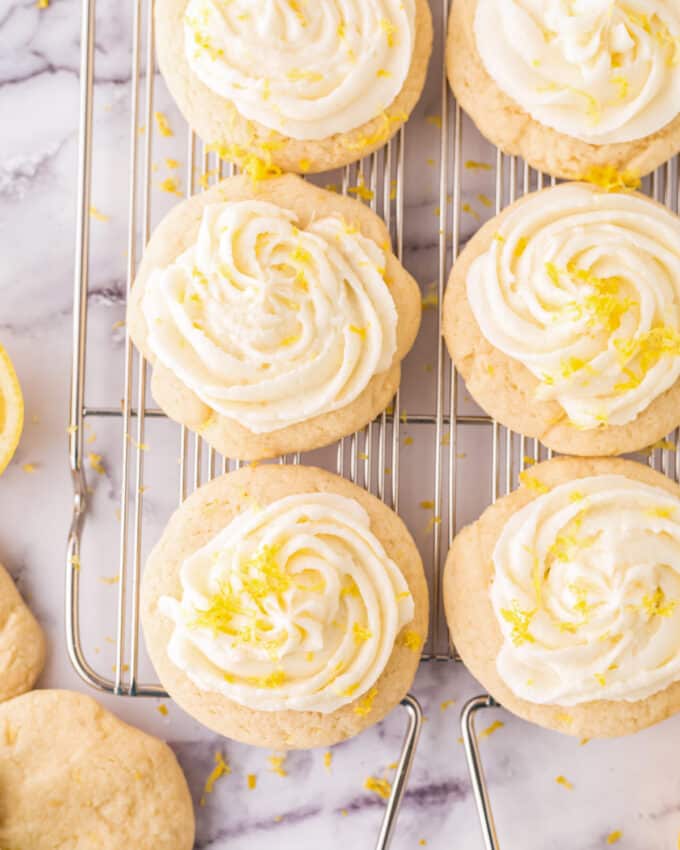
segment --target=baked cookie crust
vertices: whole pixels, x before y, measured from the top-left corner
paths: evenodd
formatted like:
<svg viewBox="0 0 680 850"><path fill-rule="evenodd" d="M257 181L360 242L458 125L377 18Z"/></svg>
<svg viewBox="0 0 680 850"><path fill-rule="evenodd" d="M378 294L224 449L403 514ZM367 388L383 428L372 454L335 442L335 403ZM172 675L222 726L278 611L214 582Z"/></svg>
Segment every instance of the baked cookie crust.
<svg viewBox="0 0 680 850"><path fill-rule="evenodd" d="M418 101L423 90L432 49L433 32L431 12L427 0L416 0L416 34L410 70L399 94L381 115L347 133L340 133L323 140L297 140L283 135L257 122L248 120L238 111L233 103L215 93L194 74L187 61L184 46L183 19L188 0L155 0L156 49L160 69L171 93L189 124L205 142L239 149L246 153L258 156L286 172L313 173L334 169L358 160L383 146L405 122Z"/></svg>
<svg viewBox="0 0 680 850"><path fill-rule="evenodd" d="M174 420L201 434L215 449L227 456L247 460L272 458L285 453L310 450L324 446L365 426L388 406L399 386L402 360L413 344L420 325L421 299L419 287L390 250L386 247L386 274L390 282L390 291L398 314L397 347L391 367L386 371L374 376L357 399L344 407L268 433L256 434L239 423L212 410L171 371L159 363L148 345L148 331L142 307L145 286L154 269L166 267L196 241L203 210L209 204L224 201L260 200L270 202L295 212L303 229L314 219L329 215L343 216L348 225L356 226L364 236L383 246L390 246L389 233L381 219L361 202L319 188L294 175L286 175L255 183L245 176L228 178L208 191L193 197L175 207L158 226L147 247L129 298L127 320L130 335L136 346L153 366L152 393L159 406Z"/></svg>
<svg viewBox="0 0 680 850"><path fill-rule="evenodd" d="M9 573L0 564L0 702L24 693L32 688L44 667L46 654L46 644L43 630L21 597Z"/></svg>
<svg viewBox="0 0 680 850"><path fill-rule="evenodd" d="M520 156L533 168L559 178L575 180L583 179L591 170L611 168L641 177L649 173L680 151L680 112L675 119L653 135L627 143L596 145L568 136L536 121L512 99L502 91L487 72L477 49L473 26L478 0L455 0L449 19L446 53L448 77L455 96L483 135L506 154Z"/></svg>
<svg viewBox="0 0 680 850"><path fill-rule="evenodd" d="M680 710L680 681L646 699L634 702L601 700L565 707L557 705L539 705L518 698L500 677L496 667L496 658L504 641L491 604L490 589L494 573L492 557L496 543L505 525L512 515L538 496L537 488L522 486L487 509L477 521L463 529L456 537L447 559L443 582L443 596L447 620L453 641L465 664L473 675L504 707L521 717L539 725L578 737L597 738L614 737L632 733L665 719ZM531 476L549 488L587 476L615 474L661 488L680 499L680 487L665 476L639 463L617 458L558 458L531 467Z"/></svg>
<svg viewBox="0 0 680 850"><path fill-rule="evenodd" d="M174 627L172 620L159 612L158 603L162 596L181 598L180 568L184 560L205 545L237 515L255 504L265 506L284 497L298 493L333 493L356 500L369 514L372 531L404 575L415 603L415 619L404 628L425 639L428 625L428 593L421 559L414 542L400 518L380 501L361 488L324 470L312 467L265 465L243 468L214 480L197 491L176 511L145 565L142 589L142 622L148 650L161 682L178 704L203 724L221 734L242 742L275 749L292 749L329 746L357 734L382 719L398 704L410 688L420 660L419 647L406 646L398 640L383 672L376 683L377 693L368 710L356 713L356 700L329 714L311 711L259 711L245 707L219 694L202 691L169 659L166 649Z"/></svg>

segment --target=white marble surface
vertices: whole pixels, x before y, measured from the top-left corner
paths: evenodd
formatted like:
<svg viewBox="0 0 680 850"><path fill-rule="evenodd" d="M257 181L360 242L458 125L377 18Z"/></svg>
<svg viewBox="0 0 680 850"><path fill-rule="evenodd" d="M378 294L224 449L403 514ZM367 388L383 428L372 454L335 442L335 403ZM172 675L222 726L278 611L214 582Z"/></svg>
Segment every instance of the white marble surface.
<svg viewBox="0 0 680 850"><path fill-rule="evenodd" d="M55 0L43 11L31 0L0 0L0 338L15 359L26 397L27 424L17 457L0 482L0 555L50 635L50 657L41 686L85 689L66 659L63 598L64 549L72 507L66 445L71 339L71 315L77 138L79 0ZM622 830L621 849L677 848L680 829L680 779L675 748L680 738L680 716L631 739L587 744L531 727L500 710L483 714L480 725L499 719L506 724L481 744L504 848L589 850L604 847L611 831ZM222 740L205 731L169 702L167 718L158 713L158 701L105 696L106 705L122 717L168 740L178 754L198 802L216 750L222 750L233 768L197 813L197 848L216 850L269 847L273 840L286 849L372 847L384 803L361 787L366 775L382 776L396 757L406 719L400 711L359 738L335 748L331 772L324 768L322 751L290 754L285 779L268 771L267 753ZM124 312L130 58L130 2L97 0L94 205L110 219L93 223L87 402L116 405L122 391L123 330L114 327ZM481 849L482 845L459 735L458 709L479 687L460 665L431 663L422 667L413 689L428 715L394 845L398 849L418 847ZM90 661L103 675L111 675L115 587L98 580L114 574L116 563L120 427L95 420L87 431L88 449L104 456L105 475L89 474L92 489L82 567L86 650ZM408 133L406 262L424 286L436 278L437 184L438 133L423 116L440 113L440 68L434 60L429 87ZM149 428L151 488L145 495L144 548L154 541L171 508L176 485L177 431L159 422ZM431 498L432 431L405 424L402 436L415 435L415 445L402 447L404 514L430 563L432 541L419 500ZM469 430L460 435L460 521L472 518L488 498L488 435ZM436 325L434 311L429 311L406 373L406 409L423 412L432 407ZM177 135L154 141L155 184L168 175L162 160L169 155L186 162L184 129L160 81L156 87L156 107L165 110ZM477 192L493 188L493 174L464 174L466 199L480 214L489 215ZM468 157L493 162L488 147L466 126L465 141ZM151 212L154 222L174 199L155 190ZM473 215L463 214L464 236L478 225ZM258 774L257 790L246 790L247 773ZM554 782L562 774L575 786L569 791ZM445 699L457 702L444 711L439 707ZM37 468L31 475L21 468L28 462Z"/></svg>

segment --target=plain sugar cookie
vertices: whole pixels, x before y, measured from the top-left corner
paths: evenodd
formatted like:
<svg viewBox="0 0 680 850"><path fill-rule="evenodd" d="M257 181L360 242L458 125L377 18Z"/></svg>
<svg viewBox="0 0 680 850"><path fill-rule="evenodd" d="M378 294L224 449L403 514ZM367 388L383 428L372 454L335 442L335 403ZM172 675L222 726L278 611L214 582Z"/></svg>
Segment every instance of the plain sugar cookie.
<svg viewBox="0 0 680 850"><path fill-rule="evenodd" d="M496 420L519 433L536 438L559 453L590 456L623 454L652 446L680 424L680 219L673 212L641 194L606 191L588 184L565 184L523 197L485 225L472 238L453 266L445 298L443 327L448 349L473 398Z"/></svg>
<svg viewBox="0 0 680 850"><path fill-rule="evenodd" d="M153 366L152 393L157 403L171 418L200 433L217 450L229 457L251 460L322 447L365 426L389 405L399 385L402 359L413 345L421 319L420 289L391 251L389 234L382 220L360 202L325 191L292 174L256 183L243 176L231 178L177 206L157 228L147 248L129 300L128 325L133 341Z"/></svg>
<svg viewBox="0 0 680 850"><path fill-rule="evenodd" d="M71 850L191 850L194 845L194 819L192 803L186 781L172 751L165 743L120 721L91 698L73 691L39 690L0 704L0 847L45 850L61 847Z"/></svg>
<svg viewBox="0 0 680 850"><path fill-rule="evenodd" d="M427 0L301 0L295 3L276 0L268 5L266 26L247 0L219 5L211 0L157 0L155 7L156 47L160 69L174 98L192 128L224 157L243 163L254 157L285 171L303 173L330 170L363 158L386 143L407 120L423 89L432 47L432 20Z"/></svg>
<svg viewBox="0 0 680 850"><path fill-rule="evenodd" d="M147 647L160 680L176 702L204 725L228 737L259 746L282 749L328 746L354 735L383 718L406 695L415 675L428 625L428 595L421 559L410 535L399 517L371 494L344 479L314 467L263 465L243 468L208 483L188 498L173 516L145 566L142 591L142 620Z"/></svg>
<svg viewBox="0 0 680 850"><path fill-rule="evenodd" d="M646 4L643 16L621 0L591 12L570 12L567 4L530 4L523 0L455 0L450 14L446 54L449 80L457 99L485 137L507 154L521 156L536 169L561 178L580 179L606 168L643 177L680 151L680 66L675 59L680 31L680 11L674 3L657 0ZM572 58L588 56L583 64Z"/></svg>
<svg viewBox="0 0 680 850"><path fill-rule="evenodd" d="M680 486L644 465L621 459L558 458L532 467L521 476L522 486L487 509L479 520L457 534L447 560L443 586L445 609L452 639L468 669L501 705L531 722L582 738L612 737L631 733L668 718L680 708Z"/></svg>
<svg viewBox="0 0 680 850"><path fill-rule="evenodd" d="M0 565L0 702L14 697L31 689L44 667L46 652L45 638L42 629L22 599L9 573Z"/></svg>

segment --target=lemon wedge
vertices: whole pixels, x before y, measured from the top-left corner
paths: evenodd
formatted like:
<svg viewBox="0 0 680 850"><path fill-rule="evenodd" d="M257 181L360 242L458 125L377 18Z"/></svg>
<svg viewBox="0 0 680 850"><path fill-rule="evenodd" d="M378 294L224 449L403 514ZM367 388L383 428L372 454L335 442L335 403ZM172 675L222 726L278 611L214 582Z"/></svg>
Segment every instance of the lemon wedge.
<svg viewBox="0 0 680 850"><path fill-rule="evenodd" d="M0 344L0 475L3 473L13 456L19 441L22 432L24 416L24 403L20 385L13 365L5 349Z"/></svg>

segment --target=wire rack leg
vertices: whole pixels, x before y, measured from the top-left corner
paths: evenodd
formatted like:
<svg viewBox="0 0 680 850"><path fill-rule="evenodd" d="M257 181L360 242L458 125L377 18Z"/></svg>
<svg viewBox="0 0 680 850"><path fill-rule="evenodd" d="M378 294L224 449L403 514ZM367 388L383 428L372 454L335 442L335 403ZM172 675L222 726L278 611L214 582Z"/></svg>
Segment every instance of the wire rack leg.
<svg viewBox="0 0 680 850"><path fill-rule="evenodd" d="M473 792L480 820L486 850L499 850L499 844L480 753L478 740L475 729L474 720L476 713L481 710L497 706L496 702L487 694L470 699L462 709L460 720L466 759L471 780Z"/></svg>
<svg viewBox="0 0 680 850"><path fill-rule="evenodd" d="M407 786L409 776L414 759L423 723L423 715L421 707L416 698L409 694L402 700L401 704L406 710L408 714L408 725L391 793L387 804L376 846L376 850L388 850L393 837L399 812Z"/></svg>

